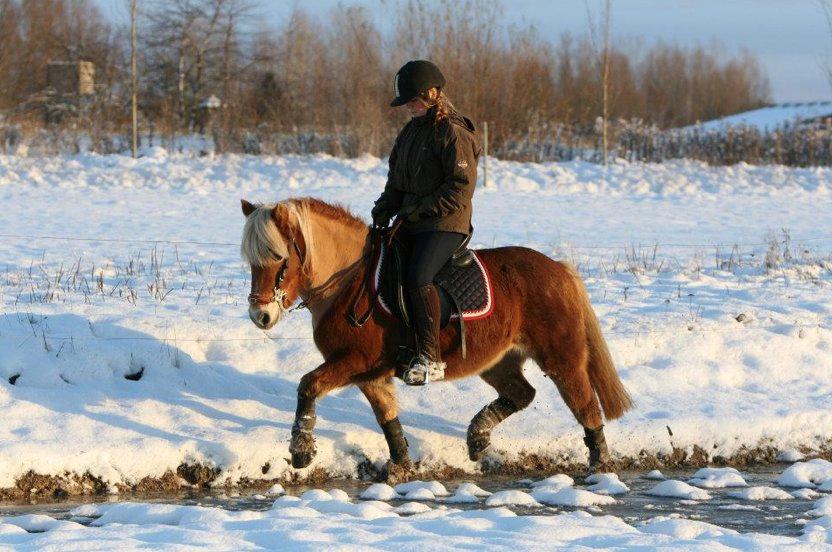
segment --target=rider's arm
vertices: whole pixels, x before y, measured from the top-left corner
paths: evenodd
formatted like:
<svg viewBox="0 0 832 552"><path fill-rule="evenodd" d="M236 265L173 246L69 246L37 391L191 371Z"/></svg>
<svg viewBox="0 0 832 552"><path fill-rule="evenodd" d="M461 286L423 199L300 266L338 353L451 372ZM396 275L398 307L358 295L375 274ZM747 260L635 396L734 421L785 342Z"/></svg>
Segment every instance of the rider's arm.
<svg viewBox="0 0 832 552"><path fill-rule="evenodd" d="M395 167L397 156L397 150L398 140L397 140L389 156L387 183L384 190L375 203L375 207L380 207L389 212L394 213L400 209L404 193L398 189L396 185L395 178L396 172Z"/></svg>
<svg viewBox="0 0 832 552"><path fill-rule="evenodd" d="M419 213L420 218L441 218L462 209L465 204L471 200L476 184L477 150L476 140L472 134L454 124L449 124L448 132L440 143L441 150L440 157L443 174L443 180L439 187L432 193L422 198Z"/></svg>

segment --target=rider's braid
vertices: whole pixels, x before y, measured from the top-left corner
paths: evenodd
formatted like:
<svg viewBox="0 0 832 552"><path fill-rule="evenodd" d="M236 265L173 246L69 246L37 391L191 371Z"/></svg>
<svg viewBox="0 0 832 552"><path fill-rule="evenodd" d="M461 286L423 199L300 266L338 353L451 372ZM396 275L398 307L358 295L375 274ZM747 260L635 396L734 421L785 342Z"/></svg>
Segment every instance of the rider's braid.
<svg viewBox="0 0 832 552"><path fill-rule="evenodd" d="M454 110L454 106L446 93L441 89L439 89L436 100L435 100L437 109L435 119L435 123L438 124L443 120L448 118L450 113Z"/></svg>

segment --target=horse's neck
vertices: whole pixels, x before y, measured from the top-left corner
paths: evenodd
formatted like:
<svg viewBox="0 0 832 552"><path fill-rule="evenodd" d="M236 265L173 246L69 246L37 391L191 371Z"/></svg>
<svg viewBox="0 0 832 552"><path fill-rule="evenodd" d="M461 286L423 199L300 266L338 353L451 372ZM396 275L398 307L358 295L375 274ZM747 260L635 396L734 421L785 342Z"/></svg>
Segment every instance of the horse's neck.
<svg viewBox="0 0 832 552"><path fill-rule="evenodd" d="M341 223L324 220L317 216L312 222L311 227L314 237L315 249L311 264L310 285L300 293L302 298L308 301L314 324L327 312L339 295L355 281L355 276L363 273L362 261L367 235L366 229L359 230Z"/></svg>

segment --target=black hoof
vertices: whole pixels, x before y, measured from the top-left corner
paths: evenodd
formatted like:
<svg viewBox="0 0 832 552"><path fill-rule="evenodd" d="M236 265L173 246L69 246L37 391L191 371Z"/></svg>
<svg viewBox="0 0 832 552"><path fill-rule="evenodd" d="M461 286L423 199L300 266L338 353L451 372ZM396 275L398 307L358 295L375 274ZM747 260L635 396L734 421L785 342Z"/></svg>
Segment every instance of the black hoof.
<svg viewBox="0 0 832 552"><path fill-rule="evenodd" d="M469 433L467 439L468 451L470 460L476 462L482 460L485 456L486 451L490 445L490 435L482 433Z"/></svg>
<svg viewBox="0 0 832 552"><path fill-rule="evenodd" d="M399 462L388 461L385 468L385 475L384 480L389 484L393 485L404 482L409 481L410 477L416 472L415 466L409 458Z"/></svg>
<svg viewBox="0 0 832 552"><path fill-rule="evenodd" d="M301 469L306 467L310 465L314 456L314 452L296 452L291 454L292 467L296 469Z"/></svg>
<svg viewBox="0 0 832 552"><path fill-rule="evenodd" d="M290 446L291 459L293 468L300 469L309 466L316 453L314 442L314 438L309 434L305 433L301 433L293 436Z"/></svg>

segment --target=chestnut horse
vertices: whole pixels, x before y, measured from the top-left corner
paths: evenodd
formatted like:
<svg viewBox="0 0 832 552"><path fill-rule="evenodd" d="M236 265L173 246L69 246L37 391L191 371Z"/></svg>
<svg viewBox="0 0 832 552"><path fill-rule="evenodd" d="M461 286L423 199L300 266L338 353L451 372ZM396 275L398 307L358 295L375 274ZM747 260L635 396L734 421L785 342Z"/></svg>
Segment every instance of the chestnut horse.
<svg viewBox="0 0 832 552"><path fill-rule="evenodd" d="M373 262L372 240L366 223L343 208L312 198L295 198L273 205L254 205L242 199L242 209L246 218L241 247L242 256L251 266L250 319L261 329L273 328L300 297L311 312L315 344L326 361L300 379L296 415L289 447L294 468L307 467L316 453L313 435L316 401L331 391L354 383L366 396L383 431L390 451L389 470L406 471L412 466L400 423L393 380L397 347L406 340L402 325L377 312L361 327L349 320L351 309L366 313L372 298L362 283ZM447 362L446 380L478 375L500 395L472 419L468 432L469 457L476 461L484 456L493 428L510 415L529 406L536 392L523 375L523 363L530 358L552 379L569 409L585 430L584 440L589 449L590 467L597 467L609 459L603 432L602 410L607 420L618 418L633 405L617 374L580 277L572 267L525 247L504 247L477 251L490 274L494 296L494 312L487 318L467 323L467 356L462 358L458 325L450 324L441 331L442 358Z"/></svg>

